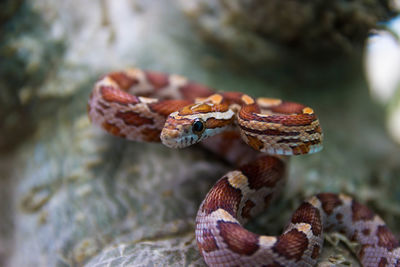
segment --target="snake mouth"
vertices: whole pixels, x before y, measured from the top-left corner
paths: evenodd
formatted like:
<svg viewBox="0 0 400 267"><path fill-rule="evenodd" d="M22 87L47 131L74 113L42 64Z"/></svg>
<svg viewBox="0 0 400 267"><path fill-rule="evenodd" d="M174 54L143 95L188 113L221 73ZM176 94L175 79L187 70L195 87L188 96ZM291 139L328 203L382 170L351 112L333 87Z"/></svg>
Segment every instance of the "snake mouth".
<svg viewBox="0 0 400 267"><path fill-rule="evenodd" d="M182 136L178 130L174 129L163 128L160 135L160 138L163 144L168 147L173 148L184 148L192 145L196 143L197 143L198 138L196 135L192 134L187 134L183 136Z"/></svg>
<svg viewBox="0 0 400 267"><path fill-rule="evenodd" d="M163 128L160 135L161 142L166 146L172 148L178 148L178 144L177 144L176 140L179 135L179 132L176 130L165 128Z"/></svg>

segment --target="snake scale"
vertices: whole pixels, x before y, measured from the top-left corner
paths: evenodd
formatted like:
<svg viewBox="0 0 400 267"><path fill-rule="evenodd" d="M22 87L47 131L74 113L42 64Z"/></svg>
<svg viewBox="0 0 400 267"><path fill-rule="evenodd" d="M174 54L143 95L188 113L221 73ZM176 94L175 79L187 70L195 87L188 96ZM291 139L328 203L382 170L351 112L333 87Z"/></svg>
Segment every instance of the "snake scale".
<svg viewBox="0 0 400 267"><path fill-rule="evenodd" d="M161 142L169 147L178 148L186 147L204 140L204 145L214 152L225 157L228 161L240 165L237 169L226 174L213 186L199 208L196 220L196 239L199 251L209 266L315 266L323 244L323 232L337 231L346 235L348 239L359 243L356 254L362 266L400 266L400 250L399 243L382 219L365 206L345 194L321 193L310 198L301 204L293 214L289 223L280 236L267 236L255 234L245 229L242 225L263 210L279 192L285 181L285 167L288 155L298 155L319 152L322 148L322 131L317 118L312 109L301 104L268 98L255 99L245 94L237 92L216 93L208 87L188 80L181 76L137 69L130 69L104 75L95 85L88 103L88 113L91 121L113 135L136 141Z"/></svg>

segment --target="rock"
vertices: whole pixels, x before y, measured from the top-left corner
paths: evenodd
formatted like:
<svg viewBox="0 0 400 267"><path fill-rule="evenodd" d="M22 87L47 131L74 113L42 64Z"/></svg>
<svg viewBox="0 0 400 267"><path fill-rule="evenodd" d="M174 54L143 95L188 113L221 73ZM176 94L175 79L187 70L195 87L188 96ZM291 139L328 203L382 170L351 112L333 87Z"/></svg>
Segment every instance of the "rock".
<svg viewBox="0 0 400 267"><path fill-rule="evenodd" d="M376 28L377 23L388 19L394 16L396 10L389 0L381 1L367 1L363 0L343 1L327 1L313 0L309 1L249 0L220 1L208 0L182 0L181 3L185 12L206 40L212 41L223 48L224 52L229 52L247 63L258 64L273 60L280 62L283 53L290 57L306 54L307 57L330 59L344 53L350 54L362 47L371 29Z"/></svg>

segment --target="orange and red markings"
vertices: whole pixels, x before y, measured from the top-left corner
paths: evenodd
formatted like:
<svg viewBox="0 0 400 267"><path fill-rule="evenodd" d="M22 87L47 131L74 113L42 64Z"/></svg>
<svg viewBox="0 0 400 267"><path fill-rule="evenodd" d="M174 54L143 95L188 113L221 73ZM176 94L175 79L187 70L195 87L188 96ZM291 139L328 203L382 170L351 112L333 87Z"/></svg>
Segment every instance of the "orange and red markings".
<svg viewBox="0 0 400 267"><path fill-rule="evenodd" d="M192 100L199 97L207 97L213 94L214 93L212 89L203 85L196 83L192 82L188 82L188 83L180 88L180 90L184 98L187 99Z"/></svg>
<svg viewBox="0 0 400 267"><path fill-rule="evenodd" d="M383 247L391 251L399 246L399 244L392 232L384 225L380 225L377 230L378 244L381 247Z"/></svg>
<svg viewBox="0 0 400 267"><path fill-rule="evenodd" d="M307 154L310 150L310 143L320 144L319 143L321 142L317 141L311 141L309 142L305 142L307 143L296 146L291 147L291 148L293 155L300 155Z"/></svg>
<svg viewBox="0 0 400 267"><path fill-rule="evenodd" d="M285 167L283 161L275 157L269 156L263 156L255 161L245 165L240 168L243 174L247 177L248 181L248 185L250 189L254 189L257 190L263 187L274 188L277 182L281 180L284 173L284 169Z"/></svg>
<svg viewBox="0 0 400 267"><path fill-rule="evenodd" d="M322 193L317 195L317 198L321 201L322 207L324 211L327 215L331 215L334 209L339 206L343 204L342 200L339 198L337 194L329 193Z"/></svg>
<svg viewBox="0 0 400 267"><path fill-rule="evenodd" d="M279 130L273 129L259 130L245 127L240 125L240 128L247 132L254 133L259 135L278 136L297 136L301 134L300 132L294 132L296 131L288 132L283 132Z"/></svg>
<svg viewBox="0 0 400 267"><path fill-rule="evenodd" d="M124 105L131 104L135 104L139 103L139 101L137 97L115 88L111 86L101 86L100 91L102 96L105 101L118 103Z"/></svg>
<svg viewBox="0 0 400 267"><path fill-rule="evenodd" d="M354 200L352 202L352 218L353 222L360 221L360 220L365 221L370 220L374 218L374 213L364 205L363 205L358 202Z"/></svg>
<svg viewBox="0 0 400 267"><path fill-rule="evenodd" d="M230 214L236 218L236 212L242 196L241 190L236 188L232 187L228 181L228 178L224 177L219 180L213 187L209 193L202 206L202 211L206 213L207 215L220 208L222 208Z"/></svg>
<svg viewBox="0 0 400 267"><path fill-rule="evenodd" d="M309 115L314 114L313 108L312 110L310 107L306 107L302 110L303 114L311 114Z"/></svg>
<svg viewBox="0 0 400 267"><path fill-rule="evenodd" d="M318 245L314 245L313 248L311 256L312 259L317 259L319 255L320 251L320 246Z"/></svg>
<svg viewBox="0 0 400 267"><path fill-rule="evenodd" d="M242 210L241 216L244 218L249 219L251 218L251 214L250 213L253 207L255 207L256 204L252 201L251 200L247 200Z"/></svg>
<svg viewBox="0 0 400 267"><path fill-rule="evenodd" d="M379 262L378 267L386 267L388 264L388 262L386 258L382 257L381 257Z"/></svg>
<svg viewBox="0 0 400 267"><path fill-rule="evenodd" d="M311 135L312 134L317 134L315 133L322 134L322 128L318 125L317 127L311 130L307 130L305 131L306 133Z"/></svg>
<svg viewBox="0 0 400 267"><path fill-rule="evenodd" d="M102 126L106 131L115 136L124 137L126 136L122 134L121 135L121 131L120 128L115 125L112 124L107 122L103 122Z"/></svg>
<svg viewBox="0 0 400 267"><path fill-rule="evenodd" d="M209 252L217 250L218 248L215 238L210 229L202 229L202 234L203 242L198 242L199 249L202 251Z"/></svg>
<svg viewBox="0 0 400 267"><path fill-rule="evenodd" d="M190 115L197 114L201 114L213 112L224 112L228 111L229 107L227 104L225 104L209 105L205 103L203 104L195 104L187 106L180 110L179 113L180 116Z"/></svg>
<svg viewBox="0 0 400 267"><path fill-rule="evenodd" d="M247 105L241 108L238 116L244 120L250 121L254 120L254 121L274 123L281 124L284 126L306 126L310 125L317 120L316 116L313 114L306 114L300 113L300 114L288 112L288 114L284 115L275 114L273 115L268 115L260 116L256 114L260 112L258 105ZM285 113L281 111L288 111L287 109L279 110L277 106L271 109L271 111L279 113ZM299 104L298 103L299 107L293 107L293 111L301 107L303 108L305 107ZM295 104L297 103L292 103Z"/></svg>
<svg viewBox="0 0 400 267"><path fill-rule="evenodd" d="M232 125L234 121L234 117L230 118L232 119L219 119L211 118L207 119L206 123L206 127L207 129L211 129L228 126L228 125Z"/></svg>
<svg viewBox="0 0 400 267"><path fill-rule="evenodd" d="M302 114L304 109L307 108L303 105L298 103L290 102L282 102L280 105L274 106L269 109L273 112L285 114Z"/></svg>
<svg viewBox="0 0 400 267"><path fill-rule="evenodd" d="M162 132L158 129L156 129L151 127L147 127L140 130L141 134L143 137L144 138L143 141L152 142L160 142L160 132Z"/></svg>
<svg viewBox="0 0 400 267"><path fill-rule="evenodd" d="M257 103L263 108L269 108L273 106L277 106L281 104L282 102L282 100L281 99L269 98L257 98Z"/></svg>
<svg viewBox="0 0 400 267"><path fill-rule="evenodd" d="M223 96L220 94L214 94L210 96L206 99L212 103L216 104L220 104L223 100Z"/></svg>
<svg viewBox="0 0 400 267"><path fill-rule="evenodd" d="M264 143L259 139L257 137L246 134L247 139L247 141L248 139L247 144L256 150L260 151L264 146Z"/></svg>
<svg viewBox="0 0 400 267"><path fill-rule="evenodd" d="M253 105L248 105L242 106L242 107L239 112L239 117L243 119L248 121L257 119L258 117L258 116L254 114L260 113L260 110L258 105L256 104L251 104Z"/></svg>
<svg viewBox="0 0 400 267"><path fill-rule="evenodd" d="M242 104L242 100L241 98L243 95L243 93L239 92L224 92L222 93L221 93L224 99L224 101L227 101L229 103L233 103Z"/></svg>
<svg viewBox="0 0 400 267"><path fill-rule="evenodd" d="M290 117L283 115L273 115L266 117L258 117L257 120L260 120L265 122L280 123L284 126L307 126L309 125L317 119L314 115L300 114L301 115L291 115Z"/></svg>
<svg viewBox="0 0 400 267"><path fill-rule="evenodd" d="M259 236L253 233L252 233L245 229L240 225L236 223L230 222L226 222L221 220L217 222L217 227L219 230L221 236L229 248L231 250L238 254L243 255L251 255L255 253L259 248L258 242Z"/></svg>
<svg viewBox="0 0 400 267"><path fill-rule="evenodd" d="M322 231L322 223L320 213L318 209L313 206L309 203L303 203L295 212L292 217L292 218L291 222L294 224L299 223L306 223L310 225L311 225L311 229L314 235L317 236L321 235Z"/></svg>
<svg viewBox="0 0 400 267"><path fill-rule="evenodd" d="M125 72L113 72L114 73L110 73L108 76L117 83L120 88L121 89L125 91L137 84L138 84L139 81L136 79L127 75Z"/></svg>
<svg viewBox="0 0 400 267"><path fill-rule="evenodd" d="M241 96L241 99L245 105L250 105L255 103L254 99L251 97L245 94Z"/></svg>
<svg viewBox="0 0 400 267"><path fill-rule="evenodd" d="M147 79L155 89L159 89L165 87L169 85L169 75L164 73L157 72L151 71L145 71L145 74Z"/></svg>
<svg viewBox="0 0 400 267"><path fill-rule="evenodd" d="M164 101L159 101L148 105L151 110L165 117L174 112L183 108L184 107L189 105L193 103L192 101L186 100L162 100Z"/></svg>
<svg viewBox="0 0 400 267"><path fill-rule="evenodd" d="M148 118L144 117L137 113L132 111L127 111L129 112L117 112L115 116L123 120L125 124L138 127L138 126L147 125L152 125L154 124L154 120L152 118Z"/></svg>
<svg viewBox="0 0 400 267"><path fill-rule="evenodd" d="M278 237L278 241L276 243L273 247L273 250L277 253L288 259L300 260L308 246L308 239L306 235L302 232L301 232L296 229L293 229L288 232Z"/></svg>
<svg viewBox="0 0 400 267"><path fill-rule="evenodd" d="M288 139L282 139L275 141L278 143L297 143L302 140L295 138L290 138ZM321 140L313 140L309 141L304 141L303 143L306 145L314 145L322 143L319 141Z"/></svg>

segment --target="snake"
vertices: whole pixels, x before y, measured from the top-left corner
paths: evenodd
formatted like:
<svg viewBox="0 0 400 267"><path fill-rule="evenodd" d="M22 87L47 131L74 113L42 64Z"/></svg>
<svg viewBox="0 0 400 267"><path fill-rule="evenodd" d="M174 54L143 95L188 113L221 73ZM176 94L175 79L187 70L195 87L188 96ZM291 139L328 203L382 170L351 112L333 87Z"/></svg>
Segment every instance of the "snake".
<svg viewBox="0 0 400 267"><path fill-rule="evenodd" d="M271 98L254 98L238 91L217 93L212 88L189 80L183 76L133 68L106 74L97 81L90 95L88 103L88 115L92 123L100 127L110 134L130 140L144 142L161 142L170 148L184 148L200 142L207 148L238 167L226 174L215 183L201 204L196 217L195 235L199 252L208 266L316 266L323 246L325 232L339 232L358 245L354 252L362 266L400 266L400 249L398 241L383 220L370 209L348 195L333 193L320 193L307 199L295 210L280 236L259 235L244 228L246 223L265 209L279 194L285 183L288 156L316 153L322 149L323 134L319 121L312 108L298 103Z"/></svg>

